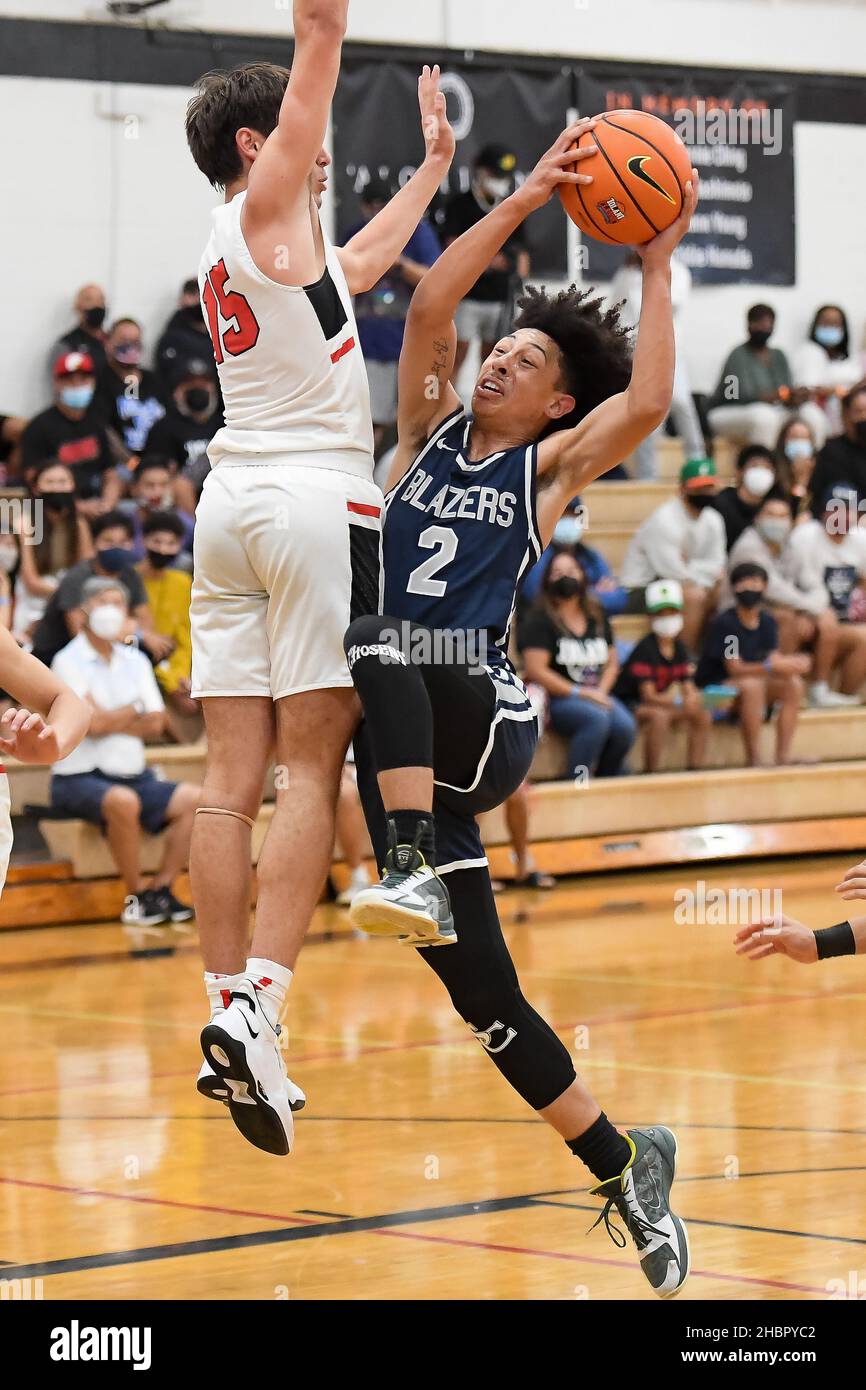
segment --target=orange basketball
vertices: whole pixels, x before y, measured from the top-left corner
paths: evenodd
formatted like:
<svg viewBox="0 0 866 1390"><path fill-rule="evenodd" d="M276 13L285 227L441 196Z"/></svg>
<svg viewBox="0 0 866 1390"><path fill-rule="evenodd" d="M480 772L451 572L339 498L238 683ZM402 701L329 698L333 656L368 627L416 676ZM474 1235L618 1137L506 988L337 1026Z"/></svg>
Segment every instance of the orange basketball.
<svg viewBox="0 0 866 1390"><path fill-rule="evenodd" d="M559 191L565 210L582 232L603 242L640 245L668 227L681 214L686 184L691 178L691 162L685 145L671 126L655 116L633 109L609 111L597 118L599 124L581 135L577 146L597 145L598 152L574 165L580 173L593 176L593 184L562 185Z"/></svg>

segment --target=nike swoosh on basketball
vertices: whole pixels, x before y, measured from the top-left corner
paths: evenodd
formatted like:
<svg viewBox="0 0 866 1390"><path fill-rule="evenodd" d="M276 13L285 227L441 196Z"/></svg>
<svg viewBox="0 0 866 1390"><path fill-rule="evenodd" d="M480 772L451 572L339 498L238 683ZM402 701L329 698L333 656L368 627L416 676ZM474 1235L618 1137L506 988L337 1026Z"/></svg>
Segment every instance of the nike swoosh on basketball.
<svg viewBox="0 0 866 1390"><path fill-rule="evenodd" d="M628 158L627 165L629 172L646 183L664 197L669 203L674 204L674 200L656 180L645 171L644 165L653 156L645 155L636 155Z"/></svg>

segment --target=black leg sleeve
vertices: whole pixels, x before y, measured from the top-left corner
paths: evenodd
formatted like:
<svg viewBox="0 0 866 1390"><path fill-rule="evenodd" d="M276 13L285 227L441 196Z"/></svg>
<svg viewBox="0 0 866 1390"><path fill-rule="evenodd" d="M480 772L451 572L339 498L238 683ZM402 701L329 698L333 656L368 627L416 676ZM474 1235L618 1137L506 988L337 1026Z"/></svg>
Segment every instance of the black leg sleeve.
<svg viewBox="0 0 866 1390"><path fill-rule="evenodd" d="M433 767L433 716L430 698L420 667L409 660L396 637L402 631L399 620L376 616L364 616L353 621L345 634L344 643L349 669L363 706L373 759L378 772L404 767Z"/></svg>

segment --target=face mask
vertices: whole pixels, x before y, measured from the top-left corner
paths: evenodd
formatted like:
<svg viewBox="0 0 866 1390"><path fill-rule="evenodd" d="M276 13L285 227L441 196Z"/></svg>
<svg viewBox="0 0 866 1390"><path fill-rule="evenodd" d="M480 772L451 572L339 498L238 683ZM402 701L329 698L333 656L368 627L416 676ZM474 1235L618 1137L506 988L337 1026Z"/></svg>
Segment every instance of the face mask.
<svg viewBox="0 0 866 1390"><path fill-rule="evenodd" d="M821 345L827 348L832 348L837 347L842 343L844 335L844 331L842 327L833 325L818 325L814 332L814 338Z"/></svg>
<svg viewBox="0 0 866 1390"><path fill-rule="evenodd" d="M861 445L866 446L866 421L859 421L854 424L854 439Z"/></svg>
<svg viewBox="0 0 866 1390"><path fill-rule="evenodd" d="M573 598L582 594L584 590L584 584L572 576L562 576L551 583L550 588L551 594L558 598L567 599Z"/></svg>
<svg viewBox="0 0 866 1390"><path fill-rule="evenodd" d="M749 330L749 342L753 348L761 349L766 346L769 340L772 335L770 331L762 330Z"/></svg>
<svg viewBox="0 0 866 1390"><path fill-rule="evenodd" d="M568 516L560 519L555 528L553 535L553 542L560 545L576 545L580 540L583 533L583 527L576 517Z"/></svg>
<svg viewBox="0 0 866 1390"><path fill-rule="evenodd" d="M687 494L688 504L700 511L712 503L715 493L705 492L696 492Z"/></svg>
<svg viewBox="0 0 866 1390"><path fill-rule="evenodd" d="M0 569L7 574L14 570L18 562L18 554L17 547L6 547L0 548Z"/></svg>
<svg viewBox="0 0 866 1390"><path fill-rule="evenodd" d="M487 176L484 180L483 187L485 192L489 198L496 200L501 200L508 196L511 185L511 180L507 177L496 178Z"/></svg>
<svg viewBox="0 0 866 1390"><path fill-rule="evenodd" d="M743 476L743 485L750 494L762 499L773 485L775 479L773 470L763 465L753 465L745 469Z"/></svg>
<svg viewBox="0 0 866 1390"><path fill-rule="evenodd" d="M203 387L193 387L183 392L183 399L188 409L192 412L199 414L212 411L213 405L212 393Z"/></svg>
<svg viewBox="0 0 866 1390"><path fill-rule="evenodd" d="M669 638L674 638L681 632L683 625L683 617L677 614L659 617L652 620L652 629L657 636Z"/></svg>
<svg viewBox="0 0 866 1390"><path fill-rule="evenodd" d="M753 609L757 607L761 604L763 597L762 592L751 589L742 589L733 593L737 604L747 609Z"/></svg>
<svg viewBox="0 0 866 1390"><path fill-rule="evenodd" d="M84 322L88 327L96 329L100 328L104 321L106 314L106 310L104 306L98 306L86 309L83 315Z"/></svg>
<svg viewBox="0 0 866 1390"><path fill-rule="evenodd" d="M197 303L184 306L180 311L184 318L192 324L200 324L204 321L200 304Z"/></svg>
<svg viewBox="0 0 866 1390"><path fill-rule="evenodd" d="M74 509L75 499L75 492L51 491L46 491L39 494L39 498L45 507L58 511L69 511Z"/></svg>
<svg viewBox="0 0 866 1390"><path fill-rule="evenodd" d="M101 567L109 573L115 574L120 572L129 566L131 558L130 550L121 547L115 546L97 550L96 557Z"/></svg>
<svg viewBox="0 0 866 1390"><path fill-rule="evenodd" d="M154 568L159 569L169 567L177 558L177 554L172 554L160 552L147 548L145 552L150 563Z"/></svg>
<svg viewBox="0 0 866 1390"><path fill-rule="evenodd" d="M105 603L92 608L88 618L88 625L93 635L108 641L114 641L119 635L124 623L124 614L120 608L115 605Z"/></svg>
<svg viewBox="0 0 866 1390"><path fill-rule="evenodd" d="M91 402L94 392L94 386L81 385L62 387L60 391L60 399L68 408L78 410L86 410Z"/></svg>
<svg viewBox="0 0 866 1390"><path fill-rule="evenodd" d="M766 541L772 544L782 545L789 535L791 528L791 523L781 518L767 518L757 523L757 529Z"/></svg>
<svg viewBox="0 0 866 1390"><path fill-rule="evenodd" d="M119 344L113 349L113 354L116 360L123 365L139 365L141 358L141 344L136 342L131 343Z"/></svg>
<svg viewBox="0 0 866 1390"><path fill-rule="evenodd" d="M809 458L813 455L813 447L810 441L805 439L796 438L786 442L784 449L787 458L793 461Z"/></svg>

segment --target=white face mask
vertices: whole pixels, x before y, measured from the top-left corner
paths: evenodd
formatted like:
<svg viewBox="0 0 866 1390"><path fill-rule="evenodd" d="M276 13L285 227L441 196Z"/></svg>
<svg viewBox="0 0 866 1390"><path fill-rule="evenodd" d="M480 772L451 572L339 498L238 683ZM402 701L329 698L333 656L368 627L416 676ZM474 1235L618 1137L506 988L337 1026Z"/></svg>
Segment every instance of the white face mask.
<svg viewBox="0 0 866 1390"><path fill-rule="evenodd" d="M112 604L104 603L93 608L89 614L88 623L90 630L96 637L109 641L114 641L119 635L124 623L124 614L120 608Z"/></svg>
<svg viewBox="0 0 866 1390"><path fill-rule="evenodd" d="M652 620L652 628L655 634L660 637L674 638L681 632L683 625L683 619L681 615L673 614L666 616L662 616Z"/></svg>
<svg viewBox="0 0 866 1390"><path fill-rule="evenodd" d="M18 550L16 545L8 545L0 548L0 571L10 573L15 567L18 561Z"/></svg>
<svg viewBox="0 0 866 1390"><path fill-rule="evenodd" d="M775 478L773 470L764 465L754 465L746 468L743 475L743 485L750 494L759 498L763 498L773 485Z"/></svg>
<svg viewBox="0 0 866 1390"><path fill-rule="evenodd" d="M502 200L508 196L511 186L511 180L507 177L500 178L487 176L484 180L483 185L484 191L488 197L494 200Z"/></svg>
<svg viewBox="0 0 866 1390"><path fill-rule="evenodd" d="M770 517L757 522L757 528L762 537L769 543L782 546L791 532L791 523L782 518Z"/></svg>

